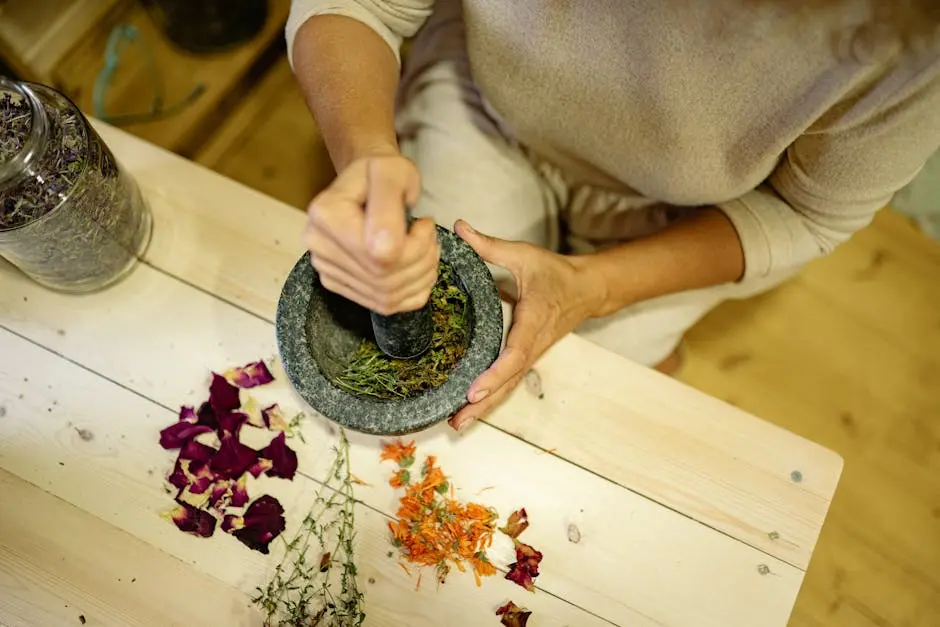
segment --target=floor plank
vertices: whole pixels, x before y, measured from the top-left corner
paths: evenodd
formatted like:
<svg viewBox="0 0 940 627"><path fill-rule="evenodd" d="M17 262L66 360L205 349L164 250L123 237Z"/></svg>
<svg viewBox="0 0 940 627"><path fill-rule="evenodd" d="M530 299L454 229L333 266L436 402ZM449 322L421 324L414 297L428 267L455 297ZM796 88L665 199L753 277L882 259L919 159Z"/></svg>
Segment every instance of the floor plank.
<svg viewBox="0 0 940 627"><path fill-rule="evenodd" d="M218 172L241 182L295 207L305 208L315 194L326 186L335 174L324 143L309 112L286 59L282 59L268 73L195 156L194 160Z"/></svg>
<svg viewBox="0 0 940 627"><path fill-rule="evenodd" d="M267 23L262 31L246 44L222 53L196 55L181 51L164 37L141 3L129 3L106 16L87 39L54 70L54 83L87 114L94 115L94 87L104 64L108 42L115 28L128 24L138 29L140 38L122 47L118 66L104 99L106 114L114 116L147 114L155 94L163 90L163 107L170 107L180 103L201 83L206 90L180 110L161 119L124 125L125 130L156 144L187 155L202 143L207 130L221 123L223 107L259 64L270 63L265 53L282 41L283 26L290 6L289 0L272 0Z"/></svg>
<svg viewBox="0 0 940 627"><path fill-rule="evenodd" d="M940 273L940 247L920 233L903 218L887 209L866 229L829 257L813 264L793 282L770 294L748 302L727 303L702 320L688 338L689 360L682 378L691 384L839 452L845 460L844 474L790 624L800 627L914 626L940 624L940 457Z"/></svg>

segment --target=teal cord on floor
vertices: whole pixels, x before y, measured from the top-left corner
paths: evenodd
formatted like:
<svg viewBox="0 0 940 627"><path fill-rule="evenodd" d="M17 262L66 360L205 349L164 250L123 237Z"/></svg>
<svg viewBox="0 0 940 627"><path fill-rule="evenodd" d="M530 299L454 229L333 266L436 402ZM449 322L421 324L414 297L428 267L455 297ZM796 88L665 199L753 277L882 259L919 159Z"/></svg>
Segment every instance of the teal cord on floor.
<svg viewBox="0 0 940 627"><path fill-rule="evenodd" d="M93 96L94 117L114 125L120 125L145 123L167 118L184 110L196 100L207 89L203 83L198 83L188 95L175 104L164 107L164 83L151 51L135 26L131 24L119 24L112 29L107 42L104 57L104 64L95 81ZM113 82L113 78L120 65L121 54L126 46L138 43L144 54L151 75L155 93L152 99L150 111L146 113L111 115L106 112L104 103L106 92Z"/></svg>

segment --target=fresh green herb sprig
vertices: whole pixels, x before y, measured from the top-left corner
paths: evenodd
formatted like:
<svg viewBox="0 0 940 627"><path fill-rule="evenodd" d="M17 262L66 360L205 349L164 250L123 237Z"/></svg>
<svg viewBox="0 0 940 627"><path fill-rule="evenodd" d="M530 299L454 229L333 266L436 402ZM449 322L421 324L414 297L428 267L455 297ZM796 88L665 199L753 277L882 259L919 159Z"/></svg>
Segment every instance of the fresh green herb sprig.
<svg viewBox="0 0 940 627"><path fill-rule="evenodd" d="M353 485L356 481L350 470L349 443L345 431L340 429L340 444L333 448L334 460L325 479L316 494L313 504L294 537L289 542L285 541L285 554L267 585L252 599L265 613L265 627L358 627L365 621L364 595L358 588L355 558L355 501ZM338 582L339 590L333 588Z"/></svg>
<svg viewBox="0 0 940 627"><path fill-rule="evenodd" d="M358 394L388 400L396 400L412 397L439 386L444 383L466 351L469 341L467 295L454 283L452 268L443 262L439 266L439 275L430 297L433 327L431 347L417 359L394 359L384 354L374 341L367 339L362 341L355 356L342 373L334 379L334 383L345 390Z"/></svg>

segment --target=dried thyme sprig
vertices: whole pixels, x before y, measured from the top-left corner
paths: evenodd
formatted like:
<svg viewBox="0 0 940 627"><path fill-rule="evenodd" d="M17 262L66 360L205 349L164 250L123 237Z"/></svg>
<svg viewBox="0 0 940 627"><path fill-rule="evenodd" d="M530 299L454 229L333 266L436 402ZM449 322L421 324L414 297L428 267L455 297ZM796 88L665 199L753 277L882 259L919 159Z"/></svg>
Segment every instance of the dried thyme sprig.
<svg viewBox="0 0 940 627"><path fill-rule="evenodd" d="M355 531L355 502L353 486L355 479L350 470L349 443L345 431L340 429L340 444L333 448L335 456L328 474L317 492L312 506L293 539L285 543L285 554L265 588L258 588L258 595L252 599L266 614L265 627L353 627L361 625L365 619L363 607L364 594L358 589L354 547ZM333 590L338 582L339 591Z"/></svg>
<svg viewBox="0 0 940 627"><path fill-rule="evenodd" d="M440 263L437 282L432 291L430 300L432 311L433 329L431 347L417 359L400 360L391 358L384 354L374 341L366 339L361 343L355 356L343 372L333 382L342 388L354 393L383 399L394 400L415 396L444 383L466 351L469 338L467 315L467 295L454 283L452 270L448 264Z"/></svg>

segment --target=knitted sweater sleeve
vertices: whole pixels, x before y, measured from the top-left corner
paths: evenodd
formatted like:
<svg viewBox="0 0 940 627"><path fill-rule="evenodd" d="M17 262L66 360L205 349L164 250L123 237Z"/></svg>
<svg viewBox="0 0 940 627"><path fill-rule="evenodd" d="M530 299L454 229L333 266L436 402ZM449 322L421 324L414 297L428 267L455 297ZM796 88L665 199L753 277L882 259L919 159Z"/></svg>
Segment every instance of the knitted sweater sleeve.
<svg viewBox="0 0 940 627"><path fill-rule="evenodd" d="M304 23L312 17L318 15L340 15L360 21L374 30L390 46L400 64L400 48L404 39L412 36L426 20L432 11L434 0L292 0L291 6L285 29L288 59L293 67L293 47L297 32Z"/></svg>
<svg viewBox="0 0 940 627"><path fill-rule="evenodd" d="M874 92L860 95L855 101L843 103L796 139L788 148L773 172L763 184L742 196L719 205L735 226L742 242L746 266L744 278L761 277L775 272L792 269L829 253L871 222L876 212L890 203L893 196L915 178L940 142L940 81L935 67L899 70ZM877 103L863 101L877 98Z"/></svg>

